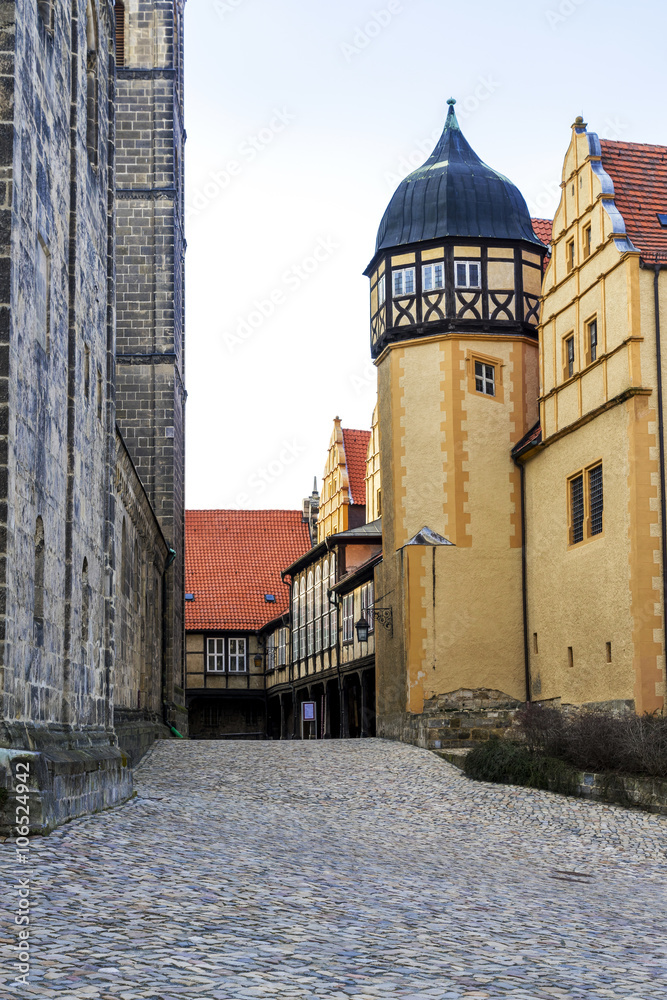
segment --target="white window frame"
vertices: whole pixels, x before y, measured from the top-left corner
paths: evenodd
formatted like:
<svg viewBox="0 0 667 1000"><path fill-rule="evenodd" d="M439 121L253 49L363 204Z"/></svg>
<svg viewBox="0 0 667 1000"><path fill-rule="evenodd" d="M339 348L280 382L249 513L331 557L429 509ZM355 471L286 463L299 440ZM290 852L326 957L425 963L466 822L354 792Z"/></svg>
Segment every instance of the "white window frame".
<svg viewBox="0 0 667 1000"><path fill-rule="evenodd" d="M299 659L299 581L298 577L293 583L292 608L292 639L293 649L292 653L294 662Z"/></svg>
<svg viewBox="0 0 667 1000"><path fill-rule="evenodd" d="M286 665L287 637L287 627L281 627L278 632L278 638L277 663L278 667Z"/></svg>
<svg viewBox="0 0 667 1000"><path fill-rule="evenodd" d="M382 306L386 300L386 275L384 274L379 277L378 283L378 307Z"/></svg>
<svg viewBox="0 0 667 1000"><path fill-rule="evenodd" d="M320 563L318 563L315 570L314 601L315 631L315 653L320 652L322 648L322 568Z"/></svg>
<svg viewBox="0 0 667 1000"><path fill-rule="evenodd" d="M323 615L322 620L322 648L326 650L329 646L330 624L329 613L330 609L329 604L329 562L326 558L323 565L322 598Z"/></svg>
<svg viewBox="0 0 667 1000"><path fill-rule="evenodd" d="M245 637L230 637L228 640L227 657L228 661L228 673L233 673L238 674L247 672L247 643Z"/></svg>
<svg viewBox="0 0 667 1000"><path fill-rule="evenodd" d="M303 659L306 657L306 579L305 574L300 578L299 619L299 644L300 658Z"/></svg>
<svg viewBox="0 0 667 1000"><path fill-rule="evenodd" d="M422 265L422 291L425 292L445 290L444 261L436 261ZM439 269L439 284L437 284L438 278L437 274Z"/></svg>
<svg viewBox="0 0 667 1000"><path fill-rule="evenodd" d="M335 603L331 604L330 617L329 645L334 646L337 641L337 626L338 622L337 615L337 607ZM334 553L330 558L329 581L329 587L329 592L335 584L336 568L336 558Z"/></svg>
<svg viewBox="0 0 667 1000"><path fill-rule="evenodd" d="M362 586L361 591L361 618L367 621L369 633L374 631L374 621L373 617L369 612L373 609L374 603L374 583L371 581Z"/></svg>
<svg viewBox="0 0 667 1000"><path fill-rule="evenodd" d="M496 397L496 366L481 360L474 359L474 370L475 388L478 393L488 396ZM478 365L481 370L478 374ZM489 386L492 391L488 392Z"/></svg>
<svg viewBox="0 0 667 1000"><path fill-rule="evenodd" d="M343 632L342 639L343 643L348 643L353 641L354 637L354 593L343 595L343 605L342 609L343 617Z"/></svg>
<svg viewBox="0 0 667 1000"><path fill-rule="evenodd" d="M313 571L309 570L307 578L307 648L308 656L312 656L314 652L314 580Z"/></svg>
<svg viewBox="0 0 667 1000"><path fill-rule="evenodd" d="M275 655L276 649L275 642L276 634L274 633L269 636L267 644L267 648L266 669L268 673L275 669Z"/></svg>
<svg viewBox="0 0 667 1000"><path fill-rule="evenodd" d="M455 284L456 288L465 288L477 290L481 288L481 261L475 261L456 260L454 264L455 274ZM465 284L459 282L459 267L465 268ZM471 283L471 268L475 268L477 275L477 283Z"/></svg>
<svg viewBox="0 0 667 1000"><path fill-rule="evenodd" d="M225 672L225 639L220 637L209 637L207 640L207 672L214 673L221 673Z"/></svg>
<svg viewBox="0 0 667 1000"><path fill-rule="evenodd" d="M410 296L416 294L415 270L415 266L396 269L392 270L392 287L393 297ZM410 282L412 286L412 290L408 292L407 286Z"/></svg>

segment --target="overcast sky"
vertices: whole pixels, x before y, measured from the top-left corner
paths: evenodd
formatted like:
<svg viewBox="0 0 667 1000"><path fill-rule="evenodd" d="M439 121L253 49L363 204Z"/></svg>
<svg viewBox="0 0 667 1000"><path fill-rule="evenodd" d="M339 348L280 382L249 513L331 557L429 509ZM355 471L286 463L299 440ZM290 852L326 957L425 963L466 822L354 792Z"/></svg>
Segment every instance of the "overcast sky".
<svg viewBox="0 0 667 1000"><path fill-rule="evenodd" d="M186 259L187 507L192 508L297 508L322 473L334 415L347 427L369 428L375 397L375 370L369 356L368 287L362 272L372 256L379 221L399 180L427 158L443 126L449 96L455 96L460 125L477 154L519 186L533 215L551 218L557 204L561 167L575 116L580 114L602 137L667 145L664 94L665 6L658 0L633 5L619 0L377 0L189 0L186 6Z"/></svg>

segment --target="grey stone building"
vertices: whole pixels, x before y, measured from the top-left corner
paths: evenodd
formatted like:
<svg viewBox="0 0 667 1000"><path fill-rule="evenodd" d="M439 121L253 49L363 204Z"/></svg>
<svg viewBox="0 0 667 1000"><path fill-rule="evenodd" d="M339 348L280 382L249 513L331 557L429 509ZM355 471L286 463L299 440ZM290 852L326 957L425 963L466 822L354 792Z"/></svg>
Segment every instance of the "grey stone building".
<svg viewBox="0 0 667 1000"><path fill-rule="evenodd" d="M136 81L116 78L114 35L118 23L120 63L125 51L158 61L179 94L182 4L158 0L114 5L108 0L0 0L0 546L0 693L0 787L11 791L16 760L30 763L32 827L45 830L66 818L120 801L131 793L131 764L175 716L174 690L180 682L182 641L179 620L182 567L182 382L174 392L174 437L168 439L162 390L169 380L158 364L148 379L123 378L117 389L117 304L123 319L120 354L163 351L165 328L171 329L171 385L182 346L182 234L170 242L159 225L132 241L133 216L148 217L158 202L123 199L124 186L138 183L140 156L158 170L171 144L170 190L180 190L183 133L172 130L173 107L160 118L153 101L151 77L139 78L134 104L116 94ZM128 183L131 156L116 156L116 135L128 149L132 130L138 135L134 173ZM10 827L14 809L6 793L0 794L1 826ZM156 390L132 410L129 401L147 381ZM172 221L178 218L176 193L171 204ZM166 461L165 437L174 457Z"/></svg>

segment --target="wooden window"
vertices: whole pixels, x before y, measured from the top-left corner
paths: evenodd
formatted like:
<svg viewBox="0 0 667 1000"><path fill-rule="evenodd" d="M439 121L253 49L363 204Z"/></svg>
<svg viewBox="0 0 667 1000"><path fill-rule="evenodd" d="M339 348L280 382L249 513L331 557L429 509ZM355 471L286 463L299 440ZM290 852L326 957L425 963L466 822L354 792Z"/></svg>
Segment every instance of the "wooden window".
<svg viewBox="0 0 667 1000"><path fill-rule="evenodd" d="M322 648L322 591L321 564L317 563L315 574L314 599L315 637L315 652L320 652Z"/></svg>
<svg viewBox="0 0 667 1000"><path fill-rule="evenodd" d="M456 261L455 266L456 288L474 288L476 289L481 287L481 270L480 263L476 261Z"/></svg>
<svg viewBox="0 0 667 1000"><path fill-rule="evenodd" d="M343 643L349 643L353 642L354 634L354 594L348 594L343 597L343 634L342 639Z"/></svg>
<svg viewBox="0 0 667 1000"><path fill-rule="evenodd" d="M241 673L246 672L246 642L245 638L230 638L228 641L228 669L230 673Z"/></svg>
<svg viewBox="0 0 667 1000"><path fill-rule="evenodd" d="M327 649L329 645L329 562L326 558L323 564L322 598L323 606L322 629L322 648Z"/></svg>
<svg viewBox="0 0 667 1000"><path fill-rule="evenodd" d="M583 232L583 258L586 259L590 256L592 247L592 228L590 224L585 226Z"/></svg>
<svg viewBox="0 0 667 1000"><path fill-rule="evenodd" d="M116 65L122 68L125 64L125 4L117 0L114 4L115 32L115 49Z"/></svg>
<svg viewBox="0 0 667 1000"><path fill-rule="evenodd" d="M569 273L573 270L575 262L575 249L574 238L566 243L566 265L567 273Z"/></svg>
<svg viewBox="0 0 667 1000"><path fill-rule="evenodd" d="M415 267L411 267L402 269L393 270L392 274L393 284L393 296L412 295L415 293Z"/></svg>
<svg viewBox="0 0 667 1000"><path fill-rule="evenodd" d="M313 655L314 649L314 579L312 570L308 572L307 581L307 650L308 656Z"/></svg>
<svg viewBox="0 0 667 1000"><path fill-rule="evenodd" d="M435 263L430 263L422 266L422 290L425 292L435 290L444 289L444 262L439 262Z"/></svg>
<svg viewBox="0 0 667 1000"><path fill-rule="evenodd" d="M575 356L575 349L574 334L568 334L563 341L563 376L566 381L574 375Z"/></svg>
<svg viewBox="0 0 667 1000"><path fill-rule="evenodd" d="M386 277L383 273L378 282L378 304L379 306L383 305L386 299Z"/></svg>
<svg viewBox="0 0 667 1000"><path fill-rule="evenodd" d="M586 323L586 340L587 360L590 364L597 359L598 339L598 333L597 316Z"/></svg>
<svg viewBox="0 0 667 1000"><path fill-rule="evenodd" d="M569 544L574 545L601 534L603 530L603 474L601 462L596 464L571 476L568 481L569 535Z"/></svg>
<svg viewBox="0 0 667 1000"><path fill-rule="evenodd" d="M337 608L335 604L331 604L330 619L330 645L333 646L337 643L337 633L338 625ZM336 558L333 553L330 558L329 577L329 591L333 587L336 581Z"/></svg>
<svg viewBox="0 0 667 1000"><path fill-rule="evenodd" d="M494 365L489 364L479 361L474 361L475 374L475 387L477 392L491 396L496 396L496 369Z"/></svg>
<svg viewBox="0 0 667 1000"><path fill-rule="evenodd" d="M207 672L223 672L225 668L225 640L222 638L208 638L207 643Z"/></svg>
<svg viewBox="0 0 667 1000"><path fill-rule="evenodd" d="M361 618L367 621L369 633L374 630L374 619L371 613L374 605L374 584L372 581L363 585L361 589Z"/></svg>
<svg viewBox="0 0 667 1000"><path fill-rule="evenodd" d="M292 594L292 647L293 645L292 656L294 661L299 660L299 582L297 578L293 583Z"/></svg>

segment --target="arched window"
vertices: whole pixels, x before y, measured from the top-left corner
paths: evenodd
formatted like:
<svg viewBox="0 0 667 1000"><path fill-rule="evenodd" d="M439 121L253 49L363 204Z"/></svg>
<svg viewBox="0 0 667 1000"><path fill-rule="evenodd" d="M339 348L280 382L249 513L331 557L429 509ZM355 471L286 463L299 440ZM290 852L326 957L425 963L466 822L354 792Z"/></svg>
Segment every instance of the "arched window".
<svg viewBox="0 0 667 1000"><path fill-rule="evenodd" d="M300 582L300 609L299 622L300 628L299 645L301 658L305 658L306 654L306 582L305 575L302 575Z"/></svg>
<svg viewBox="0 0 667 1000"><path fill-rule="evenodd" d="M334 603L330 603L330 645L335 645L337 638L337 608ZM329 591L335 585L335 555L332 554L330 560L329 585Z"/></svg>
<svg viewBox="0 0 667 1000"><path fill-rule="evenodd" d="M325 559L323 565L322 600L323 607L322 630L322 645L325 650L329 647L329 596L328 592L329 582L329 560Z"/></svg>
<svg viewBox="0 0 667 1000"><path fill-rule="evenodd" d="M121 67L125 65L125 5L121 0L117 0L114 4L115 32L115 50L116 66Z"/></svg>
<svg viewBox="0 0 667 1000"><path fill-rule="evenodd" d="M33 615L33 629L35 642L39 645L43 645L44 603L44 583L45 543L43 522L41 516L37 516L34 543L34 592Z"/></svg>
<svg viewBox="0 0 667 1000"><path fill-rule="evenodd" d="M298 579L293 582L292 605L292 624L293 661L299 660L299 584Z"/></svg>
<svg viewBox="0 0 667 1000"><path fill-rule="evenodd" d="M309 570L307 580L307 652L310 657L314 651L314 591L313 586L314 580L312 570Z"/></svg>
<svg viewBox="0 0 667 1000"><path fill-rule="evenodd" d="M319 652L322 647L322 583L321 566L318 562L315 572L314 605L315 629L315 652Z"/></svg>
<svg viewBox="0 0 667 1000"><path fill-rule="evenodd" d="M84 558L82 572L82 597L81 620L81 640L84 647L89 641L90 615L90 591L88 573L88 565L87 558Z"/></svg>
<svg viewBox="0 0 667 1000"><path fill-rule="evenodd" d="M86 43L87 57L86 62L87 84L87 98L86 141L89 158L92 165L97 167L98 157L98 34L96 16L92 0L87 0L86 19Z"/></svg>

